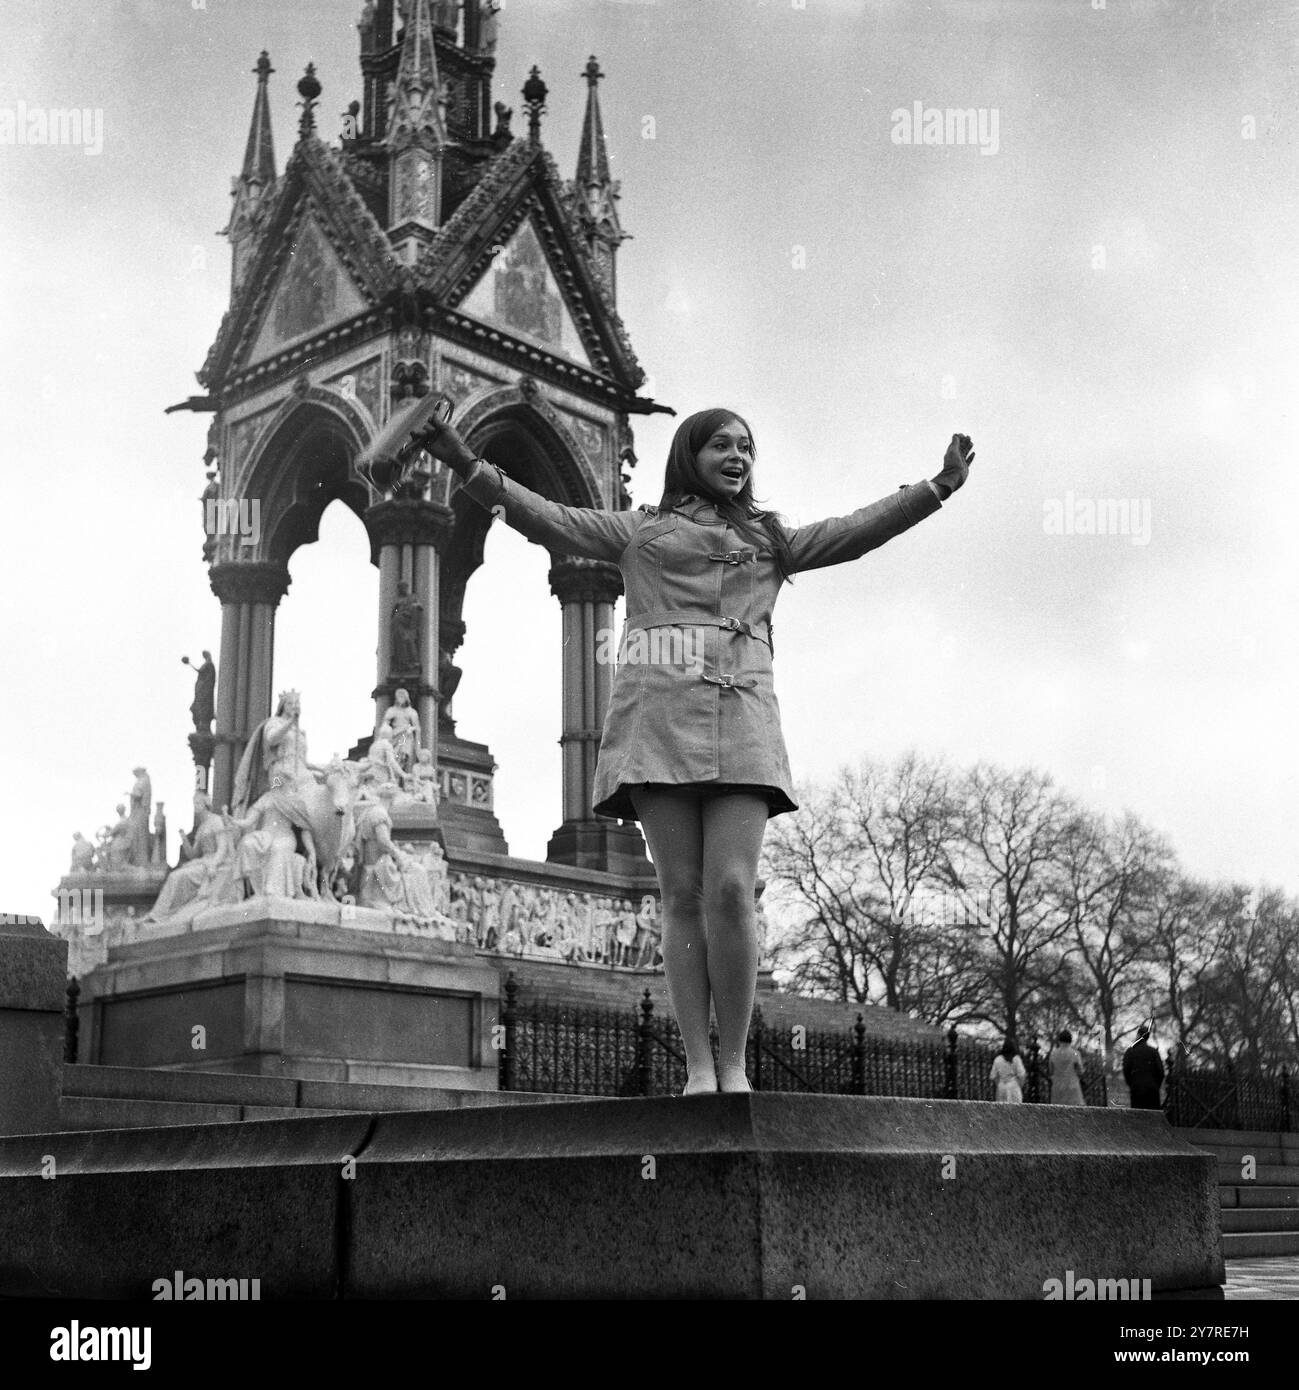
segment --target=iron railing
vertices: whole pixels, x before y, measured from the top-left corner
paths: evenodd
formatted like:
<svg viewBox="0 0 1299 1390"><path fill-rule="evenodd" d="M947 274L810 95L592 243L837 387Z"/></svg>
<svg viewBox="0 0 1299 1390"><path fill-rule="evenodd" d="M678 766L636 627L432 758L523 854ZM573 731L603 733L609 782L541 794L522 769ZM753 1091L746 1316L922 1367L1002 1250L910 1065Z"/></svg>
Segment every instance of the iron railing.
<svg viewBox="0 0 1299 1390"><path fill-rule="evenodd" d="M1296 1102L1288 1066L1248 1069L1227 1064L1220 1068L1194 1068L1176 1061L1171 1050L1167 1060L1164 1112L1172 1125L1185 1128L1290 1132L1296 1128Z"/></svg>
<svg viewBox="0 0 1299 1390"><path fill-rule="evenodd" d="M684 1052L675 1021L656 1013L648 988L637 1010L575 1006L536 1000L521 1004L513 973L507 977L501 1016L503 1026L499 1081L501 1089L582 1095L647 1096L680 1094L686 1079ZM990 1071L996 1049L948 1030L944 1042L885 1038L868 1034L862 1014L849 1029L770 1028L756 1008L746 1047L746 1069L754 1090L992 1101L996 1094ZM1045 1061L1035 1038L1025 1052L1026 1100L1045 1102L1050 1099ZM1107 1104L1104 1070L1098 1059L1086 1058L1083 1088L1087 1104Z"/></svg>

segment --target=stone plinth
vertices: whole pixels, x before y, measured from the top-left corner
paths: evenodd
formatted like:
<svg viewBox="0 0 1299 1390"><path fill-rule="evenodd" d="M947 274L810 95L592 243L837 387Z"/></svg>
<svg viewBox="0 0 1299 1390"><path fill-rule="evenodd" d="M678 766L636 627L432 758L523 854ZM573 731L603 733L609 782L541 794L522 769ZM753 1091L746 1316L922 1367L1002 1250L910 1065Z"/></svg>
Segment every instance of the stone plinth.
<svg viewBox="0 0 1299 1390"><path fill-rule="evenodd" d="M1049 1279L1150 1280L1154 1297L1213 1297L1224 1278L1213 1158L1185 1144L1157 1113L869 1098L758 1094L540 1105L22 1138L0 1143L0 1294L148 1298L152 1281L180 1268L188 1275L261 1278L261 1298L493 1298L689 1297L698 1298L1042 1299ZM57 1183L38 1176L48 1153L58 1162Z"/></svg>
<svg viewBox="0 0 1299 1390"><path fill-rule="evenodd" d="M58 1128L64 1030L63 1019L66 979L67 943L50 934L40 923L3 913L0 917L0 1135Z"/></svg>
<svg viewBox="0 0 1299 1390"><path fill-rule="evenodd" d="M109 946L107 961L81 979L81 1061L110 1065L239 1072L320 1080L495 1090L499 1055L490 1045L499 991L498 974L468 946L421 936L394 934L383 914L362 909L258 898L202 914L200 928Z"/></svg>

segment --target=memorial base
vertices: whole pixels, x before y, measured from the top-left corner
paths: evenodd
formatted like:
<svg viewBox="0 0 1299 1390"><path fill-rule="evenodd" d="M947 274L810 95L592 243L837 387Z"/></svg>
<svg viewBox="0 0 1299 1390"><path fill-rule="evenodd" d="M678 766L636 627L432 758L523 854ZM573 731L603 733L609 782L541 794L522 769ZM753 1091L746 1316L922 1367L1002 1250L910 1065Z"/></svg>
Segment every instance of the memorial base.
<svg viewBox="0 0 1299 1390"><path fill-rule="evenodd" d="M378 912L261 898L203 913L200 929L137 939L108 949L106 961L82 978L80 999L80 1061L105 1065L251 1073L304 1079L495 1090L499 1055L491 1046L491 1026L498 1021L499 976L470 946L419 935L398 935Z"/></svg>

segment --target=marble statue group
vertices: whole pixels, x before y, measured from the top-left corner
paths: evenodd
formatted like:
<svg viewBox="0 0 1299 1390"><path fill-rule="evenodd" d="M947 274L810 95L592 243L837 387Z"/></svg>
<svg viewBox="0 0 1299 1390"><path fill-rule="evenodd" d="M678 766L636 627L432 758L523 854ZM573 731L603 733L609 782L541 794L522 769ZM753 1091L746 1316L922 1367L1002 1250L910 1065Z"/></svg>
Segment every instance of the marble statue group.
<svg viewBox="0 0 1299 1390"><path fill-rule="evenodd" d="M661 931L656 898L646 894L640 902L463 872L452 873L436 839L402 841L394 837L394 810L424 807L424 826L437 825L437 772L416 711L405 688L396 690L364 758L310 761L298 691L283 692L272 714L252 733L235 775L231 806L217 809L202 788L193 793L194 828L181 836L180 858L140 925L154 931L184 930L209 909L238 905L254 897L319 905L323 920L349 922L359 908L383 914L395 929L422 933L505 954L549 958L570 963L645 969L661 968ZM95 843L75 834L69 872L75 876L128 872L135 868L165 868L165 823L160 802L152 836L148 824L151 794L148 772L140 766L128 799L117 806L118 821L101 829ZM200 669L195 725L205 722L207 673Z"/></svg>

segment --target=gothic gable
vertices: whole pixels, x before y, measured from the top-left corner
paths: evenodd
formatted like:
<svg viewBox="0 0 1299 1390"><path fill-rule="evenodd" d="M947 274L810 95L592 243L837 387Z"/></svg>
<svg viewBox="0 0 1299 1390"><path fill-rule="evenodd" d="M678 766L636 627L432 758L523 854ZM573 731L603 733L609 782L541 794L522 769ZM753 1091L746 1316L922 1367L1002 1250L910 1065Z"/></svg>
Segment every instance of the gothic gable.
<svg viewBox="0 0 1299 1390"><path fill-rule="evenodd" d="M334 323L344 321L364 311L368 304L329 242L311 210L305 209L296 229L246 362L254 363Z"/></svg>
<svg viewBox="0 0 1299 1390"><path fill-rule="evenodd" d="M632 391L645 379L617 310L575 226L557 168L542 147L519 139L494 160L418 261L417 271L422 286L447 309L510 334L527 347L538 347L615 381Z"/></svg>
<svg viewBox="0 0 1299 1390"><path fill-rule="evenodd" d="M198 380L211 390L219 390L232 374L328 327L381 304L396 286L399 269L384 232L347 175L338 156L311 135L300 140L285 172L259 212L255 247Z"/></svg>
<svg viewBox="0 0 1299 1390"><path fill-rule="evenodd" d="M589 368L593 366L571 312L548 261L537 232L529 217L494 256L488 270L457 307L463 313L503 329Z"/></svg>

